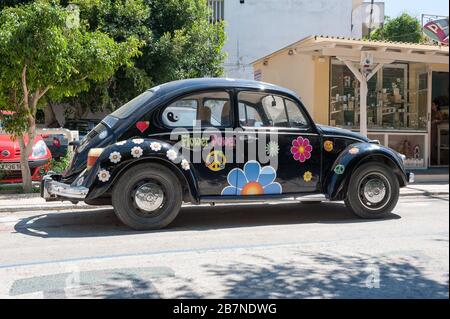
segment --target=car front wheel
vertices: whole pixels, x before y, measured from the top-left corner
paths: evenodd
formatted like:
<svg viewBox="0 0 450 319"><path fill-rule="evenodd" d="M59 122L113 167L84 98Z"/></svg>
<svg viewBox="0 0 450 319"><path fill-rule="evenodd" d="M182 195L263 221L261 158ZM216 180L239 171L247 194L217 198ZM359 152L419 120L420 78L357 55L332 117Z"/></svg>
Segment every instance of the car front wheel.
<svg viewBox="0 0 450 319"><path fill-rule="evenodd" d="M368 219L376 219L383 218L390 214L397 204L399 197L399 183L396 177L390 168L383 164L373 163L367 163L357 168L350 179L345 203L354 213L360 217Z"/></svg>
<svg viewBox="0 0 450 319"><path fill-rule="evenodd" d="M180 209L182 201L182 191L180 183L175 175L168 169L161 165L150 163L145 163L133 167L127 170L119 179L114 186L112 194L112 203L116 214L121 221L126 225L137 230L148 230L159 229L165 227L173 221L177 215Z"/></svg>

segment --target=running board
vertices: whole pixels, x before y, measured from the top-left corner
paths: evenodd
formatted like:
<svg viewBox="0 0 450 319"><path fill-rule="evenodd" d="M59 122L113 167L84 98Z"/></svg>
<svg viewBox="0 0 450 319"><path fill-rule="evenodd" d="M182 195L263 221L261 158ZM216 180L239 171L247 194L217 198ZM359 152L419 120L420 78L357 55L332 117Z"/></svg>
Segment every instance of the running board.
<svg viewBox="0 0 450 319"><path fill-rule="evenodd" d="M294 201L308 202L323 201L330 201L324 194L307 194L303 195L294 195L290 196L282 195L251 196L205 196L200 198L200 204L233 203L264 203L276 201L285 201L289 202Z"/></svg>

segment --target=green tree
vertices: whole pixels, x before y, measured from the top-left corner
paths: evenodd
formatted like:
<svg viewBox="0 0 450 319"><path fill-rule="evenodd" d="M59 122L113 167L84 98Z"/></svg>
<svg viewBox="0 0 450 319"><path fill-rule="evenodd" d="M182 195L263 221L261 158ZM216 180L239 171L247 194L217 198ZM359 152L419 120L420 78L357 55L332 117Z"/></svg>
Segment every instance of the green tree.
<svg viewBox="0 0 450 319"><path fill-rule="evenodd" d="M121 41L131 37L136 37L145 44L142 48L142 55L135 58L132 66L121 67L108 81L91 86L90 90L70 99L68 104L75 105L80 112L78 116L89 110L94 111L101 109L114 109L150 87L169 81L187 78L208 76L215 77L223 74L222 63L224 59L222 48L225 38L223 23L212 24L209 20L209 9L205 0L75 0L71 2L79 5L81 20L87 21L90 31L100 31L108 34L117 41Z"/></svg>
<svg viewBox="0 0 450 319"><path fill-rule="evenodd" d="M372 40L394 41L399 42L404 42L419 43L423 42L423 36L420 21L416 18L411 16L404 12L402 15L396 18L392 19L387 16L386 22L382 28L379 28L372 32L371 37Z"/></svg>
<svg viewBox="0 0 450 319"><path fill-rule="evenodd" d="M2 0L0 3L0 10L7 7L10 7L22 4L30 3L31 2L35 0Z"/></svg>
<svg viewBox="0 0 450 319"><path fill-rule="evenodd" d="M107 35L99 31L87 31L84 24L77 26L70 23L72 13L56 4L49 4L50 1L36 1L32 3L11 8L6 8L0 11L0 109L10 111L1 115L5 130L19 141L21 151L20 162L21 162L24 191L31 192L31 178L28 161L36 134L36 113L38 108L43 106L43 96L48 97L56 101L68 96L74 96L90 88L91 83L107 81L122 65L131 66L133 57L138 56L140 41L134 37L129 37L126 41L119 43Z"/></svg>

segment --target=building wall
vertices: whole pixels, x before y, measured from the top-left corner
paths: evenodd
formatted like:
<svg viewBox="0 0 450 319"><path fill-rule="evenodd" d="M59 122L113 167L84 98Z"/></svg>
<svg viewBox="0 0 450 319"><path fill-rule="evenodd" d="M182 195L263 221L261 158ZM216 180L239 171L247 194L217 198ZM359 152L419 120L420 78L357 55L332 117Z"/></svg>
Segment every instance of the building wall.
<svg viewBox="0 0 450 319"><path fill-rule="evenodd" d="M358 37L362 36L357 32L352 34L352 16L353 8L358 6L363 0L245 0L242 5L239 0L225 0L224 19L225 17L227 40L223 50L229 54L224 66L228 77L253 79L253 69L250 63L268 54L303 38L312 35L354 36Z"/></svg>
<svg viewBox="0 0 450 319"><path fill-rule="evenodd" d="M267 65L262 62L255 63L254 69L261 72L261 81L276 84L290 89L297 93L315 122L319 124L328 124L329 96L329 58L319 58L308 55L300 54L290 55L286 52L282 52L269 59Z"/></svg>

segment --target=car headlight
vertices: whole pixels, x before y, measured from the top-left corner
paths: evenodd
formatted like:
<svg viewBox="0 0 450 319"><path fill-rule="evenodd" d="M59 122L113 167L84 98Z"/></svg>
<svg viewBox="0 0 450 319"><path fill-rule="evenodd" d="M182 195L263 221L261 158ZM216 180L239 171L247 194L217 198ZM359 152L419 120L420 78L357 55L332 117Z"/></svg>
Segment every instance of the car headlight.
<svg viewBox="0 0 450 319"><path fill-rule="evenodd" d="M32 151L32 157L35 158L45 157L47 154L47 147L44 141L40 140L33 146Z"/></svg>

